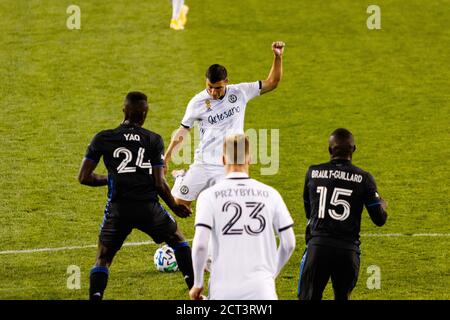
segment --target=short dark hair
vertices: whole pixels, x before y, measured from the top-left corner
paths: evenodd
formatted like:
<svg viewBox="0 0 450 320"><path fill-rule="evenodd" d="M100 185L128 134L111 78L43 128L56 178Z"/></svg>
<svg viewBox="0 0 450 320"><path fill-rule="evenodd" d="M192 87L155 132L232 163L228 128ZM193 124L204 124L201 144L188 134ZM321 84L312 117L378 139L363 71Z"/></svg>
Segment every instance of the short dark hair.
<svg viewBox="0 0 450 320"><path fill-rule="evenodd" d="M132 92L129 92L126 97L126 102L132 107L138 107L143 103L147 103L147 97L144 93L136 91Z"/></svg>
<svg viewBox="0 0 450 320"><path fill-rule="evenodd" d="M225 67L221 65L217 64L213 64L207 69L206 74L206 78L212 83L214 83L227 79L227 71Z"/></svg>
<svg viewBox="0 0 450 320"><path fill-rule="evenodd" d="M329 146L329 150L333 157L347 157L352 155L355 150L355 146L354 139L352 133L348 130L344 128L338 128L331 133L330 137Z"/></svg>
<svg viewBox="0 0 450 320"><path fill-rule="evenodd" d="M148 107L147 102L147 97L144 93L135 91L128 93L125 99L125 108L127 111L128 118L131 122L136 123L141 123L145 119L146 113L146 108Z"/></svg>

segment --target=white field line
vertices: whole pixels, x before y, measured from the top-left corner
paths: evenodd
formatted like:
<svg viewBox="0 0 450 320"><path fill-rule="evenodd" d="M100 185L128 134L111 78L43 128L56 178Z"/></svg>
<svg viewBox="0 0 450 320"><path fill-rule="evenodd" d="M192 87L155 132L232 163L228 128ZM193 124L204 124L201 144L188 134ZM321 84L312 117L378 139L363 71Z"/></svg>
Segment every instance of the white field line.
<svg viewBox="0 0 450 320"><path fill-rule="evenodd" d="M72 246L53 248L42 248L32 249L14 250L10 250L0 251L0 255L3 254L26 254L30 253L51 252L78 250L93 248L97 248L97 245L85 245L83 246ZM391 233L378 233L366 234L362 233L360 237L385 237L389 238L400 237L450 237L450 233L421 233L413 234ZM144 241L142 242L127 242L122 245L125 246L139 246L143 245L156 244L155 242L151 241ZM299 234L295 236L298 238L304 237L304 234ZM192 242L192 239L188 239L189 242Z"/></svg>
<svg viewBox="0 0 450 320"><path fill-rule="evenodd" d="M85 245L83 246L73 246L54 248L44 248L32 249L16 250L12 250L0 251L0 254L18 254L29 253L48 252L67 251L72 250L76 250L92 248L96 248L98 246L96 245ZM122 245L125 246L137 246L149 244L155 244L155 242L151 241L144 241L142 242L127 242Z"/></svg>

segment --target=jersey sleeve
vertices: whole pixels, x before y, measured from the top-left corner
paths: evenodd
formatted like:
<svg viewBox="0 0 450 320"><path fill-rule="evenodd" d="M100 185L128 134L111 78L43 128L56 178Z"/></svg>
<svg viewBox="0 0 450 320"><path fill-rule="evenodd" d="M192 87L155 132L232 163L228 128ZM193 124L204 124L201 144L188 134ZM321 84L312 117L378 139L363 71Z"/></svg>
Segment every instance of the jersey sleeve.
<svg viewBox="0 0 450 320"><path fill-rule="evenodd" d="M211 231L214 225L213 212L214 212L213 207L208 197L209 192L201 192L197 200L196 207L195 227L204 227L209 228Z"/></svg>
<svg viewBox="0 0 450 320"><path fill-rule="evenodd" d="M262 82L260 81L254 81L256 82L241 83L237 85L239 88L244 94L246 102L247 102L254 98L255 97L260 95L260 91L262 87Z"/></svg>
<svg viewBox="0 0 450 320"><path fill-rule="evenodd" d="M187 129L189 129L193 127L196 120L198 120L195 114L195 101L193 97L188 104L186 108L186 109L185 113L181 122L181 126L182 126Z"/></svg>
<svg viewBox="0 0 450 320"><path fill-rule="evenodd" d="M381 204L380 197L377 191L377 188L374 177L369 173L368 172L367 177L365 184L365 189L364 202L367 208L377 205Z"/></svg>
<svg viewBox="0 0 450 320"><path fill-rule="evenodd" d="M157 135L156 137L153 141L150 151L150 161L153 167L164 166L164 144L163 140L161 136Z"/></svg>
<svg viewBox="0 0 450 320"><path fill-rule="evenodd" d="M274 199L276 204L275 206L275 210L273 222L273 225L277 233L278 232L279 233L292 227L294 223L292 218L286 205L280 194L277 191Z"/></svg>
<svg viewBox="0 0 450 320"><path fill-rule="evenodd" d="M373 176L368 173L365 185L365 198L364 202L367 210L371 219L377 226L381 226L385 224L387 219L387 213L383 208L381 204L381 198L378 193L375 181Z"/></svg>
<svg viewBox="0 0 450 320"><path fill-rule="evenodd" d="M101 146L102 142L101 135L97 134L92 140L90 144L88 146L85 154L85 158L93 161L97 163L99 162L102 155L103 154Z"/></svg>
<svg viewBox="0 0 450 320"><path fill-rule="evenodd" d="M303 197L304 207L307 220L308 219L310 219L311 213L311 204L309 194L309 187L308 185L309 183L310 169L308 169L307 173L306 173L304 185Z"/></svg>

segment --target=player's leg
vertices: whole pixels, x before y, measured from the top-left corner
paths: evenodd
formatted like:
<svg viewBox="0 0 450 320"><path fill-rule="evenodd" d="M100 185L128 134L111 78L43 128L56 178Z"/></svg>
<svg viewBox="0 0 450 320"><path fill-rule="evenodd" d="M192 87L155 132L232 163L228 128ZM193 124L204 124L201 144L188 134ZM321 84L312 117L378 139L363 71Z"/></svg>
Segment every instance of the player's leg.
<svg viewBox="0 0 450 320"><path fill-rule="evenodd" d="M184 4L184 0L172 0L172 20L176 20L179 19L182 8Z"/></svg>
<svg viewBox="0 0 450 320"><path fill-rule="evenodd" d="M331 278L333 286L335 300L349 300L352 291L356 285L358 277L360 264L360 257L358 252L351 250L346 250L342 249L337 251L336 261L334 263L336 267L332 270Z"/></svg>
<svg viewBox="0 0 450 320"><path fill-rule="evenodd" d="M176 232L170 237L165 241L169 246L173 248L177 262L179 268L183 275L185 281L189 289L191 289L193 285L194 281L192 258L191 248L190 248L189 244L179 228L177 228Z"/></svg>
<svg viewBox="0 0 450 320"><path fill-rule="evenodd" d="M300 275L298 289L298 296L299 300L321 300L323 292L327 284L331 274L330 257L329 255L331 250L326 247L309 245L305 251L300 266Z"/></svg>
<svg viewBox="0 0 450 320"><path fill-rule="evenodd" d="M193 164L185 174L182 174L175 172L174 176L175 182L171 191L172 195L177 203L178 204L183 204L189 207L194 200L196 200L200 192L206 188L208 183L208 172L206 166L203 165Z"/></svg>
<svg viewBox="0 0 450 320"><path fill-rule="evenodd" d="M146 203L146 212L143 212L141 221L135 226L140 230L146 233L157 243L166 242L174 251L178 266L184 278L189 289L193 286L193 280L194 282L191 249L189 244L179 229L175 220L158 202Z"/></svg>
<svg viewBox="0 0 450 320"><path fill-rule="evenodd" d="M90 281L89 296L90 300L102 300L104 292L106 288L109 276L109 268L115 255L119 249L105 246L99 240L95 266L91 269L90 276Z"/></svg>
<svg viewBox="0 0 450 320"><path fill-rule="evenodd" d="M182 23L180 20L180 15L184 4L184 0L172 0L172 15L171 20L170 27L175 30L181 30L184 28Z"/></svg>
<svg viewBox="0 0 450 320"><path fill-rule="evenodd" d="M179 205L181 204L186 206L190 208L190 206L192 202L191 200L186 200L182 198L180 198L180 196L184 196L183 194L188 187L184 186L182 190L181 188L185 179L186 174L185 170L175 170L171 173L174 179L174 185L171 192L174 198L175 202Z"/></svg>
<svg viewBox="0 0 450 320"><path fill-rule="evenodd" d="M207 184L204 188L208 188L214 185L222 180L226 177L226 171L224 166L222 165L206 165L205 168L207 172Z"/></svg>
<svg viewBox="0 0 450 320"><path fill-rule="evenodd" d="M187 5L183 4L181 9L180 16L180 22L184 27L187 22L187 15L189 11L189 7ZM184 1L183 2L184 4Z"/></svg>
<svg viewBox="0 0 450 320"><path fill-rule="evenodd" d="M97 254L95 264L90 273L90 300L102 300L107 284L109 275L109 268L112 263L114 256L121 247L126 238L131 231L131 229L125 220L120 218L120 205L116 203L107 203L105 210L105 214L101 228L99 238Z"/></svg>

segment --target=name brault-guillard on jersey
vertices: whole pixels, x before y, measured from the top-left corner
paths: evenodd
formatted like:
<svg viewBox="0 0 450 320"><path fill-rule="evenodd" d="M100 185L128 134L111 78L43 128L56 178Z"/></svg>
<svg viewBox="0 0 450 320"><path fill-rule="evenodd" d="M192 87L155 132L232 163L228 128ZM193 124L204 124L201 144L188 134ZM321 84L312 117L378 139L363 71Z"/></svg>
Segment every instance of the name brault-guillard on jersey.
<svg viewBox="0 0 450 320"><path fill-rule="evenodd" d="M337 179L341 180L354 182L361 183L363 179L363 176L359 174L344 171L338 170L312 170L311 173L311 178L314 179Z"/></svg>

